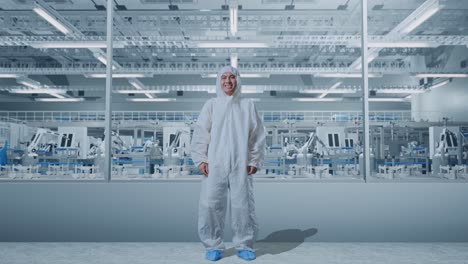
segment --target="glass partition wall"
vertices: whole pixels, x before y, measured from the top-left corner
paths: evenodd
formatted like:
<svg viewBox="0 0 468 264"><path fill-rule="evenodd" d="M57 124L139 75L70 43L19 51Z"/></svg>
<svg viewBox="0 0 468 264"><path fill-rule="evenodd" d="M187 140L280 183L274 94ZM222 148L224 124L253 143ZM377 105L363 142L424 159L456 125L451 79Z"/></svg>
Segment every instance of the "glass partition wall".
<svg viewBox="0 0 468 264"><path fill-rule="evenodd" d="M228 1L222 4L209 2L177 3L156 3L145 1L113 3L112 14L103 3L55 3L40 0L29 3L13 2L0 9L0 23L5 30L0 32L0 180L76 180L157 181L197 180L201 177L190 156L190 144L195 122L205 101L216 96L216 73L224 65L233 65L241 71L242 95L254 101L267 133L264 164L254 177L258 180L291 181L328 181L463 180L467 175L466 119L462 113L466 111L467 43L467 7L455 0L427 0L405 1L362 0L277 3L262 1ZM113 22L110 32L106 21L110 14ZM112 43L108 43L107 33L112 36ZM107 46L113 54L108 57Z"/></svg>
<svg viewBox="0 0 468 264"><path fill-rule="evenodd" d="M462 112L466 110L466 106L462 106L461 100L467 97L466 87L468 50L465 42L454 41L466 38L468 24L466 20L467 6L460 1L446 0L419 0L409 2L404 10L397 2L387 1L369 1L368 11L369 31L369 68L377 70L384 74L384 78L376 79L369 79L370 87L370 110L376 110L381 107L403 111L411 111L411 120L397 116L375 120L371 125L371 151L373 160L372 181L419 181L462 180L467 178L466 156L467 148L465 137L468 120Z"/></svg>
<svg viewBox="0 0 468 264"><path fill-rule="evenodd" d="M0 12L2 26L0 52L0 111L0 125L1 129L0 140L1 155L0 162L0 179L6 180L104 180L103 162L106 158L102 144L104 113L101 94L104 80L90 79L90 75L105 70L102 59L105 54L105 12L97 10L83 14L79 9L90 6L64 7L39 0L34 1L3 3ZM89 105L88 101L96 102Z"/></svg>

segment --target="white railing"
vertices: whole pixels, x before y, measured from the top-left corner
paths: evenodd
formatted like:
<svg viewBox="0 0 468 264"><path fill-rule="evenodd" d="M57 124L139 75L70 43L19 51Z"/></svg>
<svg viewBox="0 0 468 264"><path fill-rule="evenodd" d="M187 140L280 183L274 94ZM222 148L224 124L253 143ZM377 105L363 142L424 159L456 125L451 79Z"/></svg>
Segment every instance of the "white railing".
<svg viewBox="0 0 468 264"><path fill-rule="evenodd" d="M105 115L104 111L0 111L0 120L15 120L29 122L68 122L91 121L105 121ZM260 111L260 115L265 122L275 122L287 120L306 121L321 121L325 122L329 121L340 122L359 121L363 119L363 113L360 111ZM162 121L181 122L195 120L198 118L199 111L114 111L112 114L113 121ZM369 111L370 121L380 122L378 121L412 121L411 111ZM442 113L432 113L438 116L442 116Z"/></svg>

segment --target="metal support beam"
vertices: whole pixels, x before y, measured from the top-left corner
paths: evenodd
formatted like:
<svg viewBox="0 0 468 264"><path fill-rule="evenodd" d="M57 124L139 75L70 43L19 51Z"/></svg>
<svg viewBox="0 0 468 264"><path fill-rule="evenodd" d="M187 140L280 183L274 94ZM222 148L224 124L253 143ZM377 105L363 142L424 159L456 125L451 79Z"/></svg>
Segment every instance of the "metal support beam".
<svg viewBox="0 0 468 264"><path fill-rule="evenodd" d="M411 32L407 29L414 27L414 22L421 19L421 16L428 15L427 17L422 17L426 20L436 13L440 8L439 4L439 0L428 0L415 10L407 17L402 21L386 35L390 42L394 42L396 38L400 38L408 35ZM368 60L364 62L366 63L373 60L378 57L379 53L382 48L373 48L369 50ZM364 64L360 63L362 58L359 58L350 65L350 69L359 69ZM366 43L367 41L367 31L366 33ZM367 15L367 9L366 12Z"/></svg>
<svg viewBox="0 0 468 264"><path fill-rule="evenodd" d="M105 107L105 166L104 171L105 175L104 177L109 181L111 180L112 164L112 156L111 158L112 150L112 122L111 118L112 110L112 72L113 70L112 63L107 63L106 68L106 84ZM113 61L112 49L113 33L113 0L107 0L107 47L106 51L107 61L109 62Z"/></svg>
<svg viewBox="0 0 468 264"><path fill-rule="evenodd" d="M363 124L364 134L364 151L363 155L364 165L364 169L363 178L366 183L369 176L370 178L370 148L369 125L369 103L368 99L369 94L368 79L368 41L367 34L368 36L367 17L367 0L362 0L362 30L361 34L362 46L362 55L361 57L363 81L362 87L363 95L363 104L364 120Z"/></svg>

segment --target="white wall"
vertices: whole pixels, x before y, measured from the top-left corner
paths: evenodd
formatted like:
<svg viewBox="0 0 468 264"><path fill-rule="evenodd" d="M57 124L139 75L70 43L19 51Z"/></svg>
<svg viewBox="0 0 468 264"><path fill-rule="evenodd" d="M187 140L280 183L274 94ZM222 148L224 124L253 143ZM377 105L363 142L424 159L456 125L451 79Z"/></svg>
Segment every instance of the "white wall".
<svg viewBox="0 0 468 264"><path fill-rule="evenodd" d="M468 184L459 182L433 183L405 183L399 182L367 183L255 181L256 211L260 229L258 239L264 239L275 232L285 235L283 242L359 242L468 242ZM194 242L199 241L197 235L197 215L200 181L180 182L128 182L92 183L76 182L6 183L0 184L0 242L42 242L95 242L99 241L118 242ZM225 241L231 241L230 221L226 220ZM303 230L315 230L308 235Z"/></svg>
<svg viewBox="0 0 468 264"><path fill-rule="evenodd" d="M412 100L412 116L417 121L421 120L435 121L433 122L442 121L442 117L448 117L450 121L468 121L468 117L466 113L468 112L468 82L467 78L454 78L451 83L422 94L413 95ZM467 72L468 70L460 68L460 62L468 58L468 49L465 47L455 47L451 52L444 67L439 68L441 72Z"/></svg>
<svg viewBox="0 0 468 264"><path fill-rule="evenodd" d="M413 95L411 109L413 118L419 122L420 119L432 121L441 121L443 117L449 117L450 121L468 121L468 84L466 78L460 78L458 79L454 79L451 83L422 94Z"/></svg>

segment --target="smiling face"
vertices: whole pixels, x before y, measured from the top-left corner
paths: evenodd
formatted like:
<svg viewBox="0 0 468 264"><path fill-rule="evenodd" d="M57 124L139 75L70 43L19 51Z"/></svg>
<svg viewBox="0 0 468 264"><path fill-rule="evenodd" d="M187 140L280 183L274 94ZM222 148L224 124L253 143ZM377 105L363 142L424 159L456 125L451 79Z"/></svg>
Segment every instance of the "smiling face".
<svg viewBox="0 0 468 264"><path fill-rule="evenodd" d="M229 72L225 72L221 77L221 87L225 94L229 96L232 96L237 86L237 82L236 77L233 73Z"/></svg>

